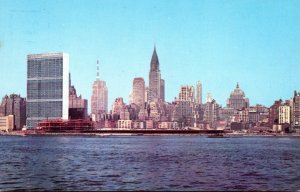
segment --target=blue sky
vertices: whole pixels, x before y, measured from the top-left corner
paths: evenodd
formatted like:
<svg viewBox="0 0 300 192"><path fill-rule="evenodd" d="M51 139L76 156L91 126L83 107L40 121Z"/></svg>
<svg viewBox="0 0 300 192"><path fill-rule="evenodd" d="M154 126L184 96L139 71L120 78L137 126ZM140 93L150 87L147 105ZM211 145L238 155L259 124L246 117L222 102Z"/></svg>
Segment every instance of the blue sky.
<svg viewBox="0 0 300 192"><path fill-rule="evenodd" d="M139 76L144 77L147 84L151 57L155 42L160 63L161 73L166 82L166 100L171 101L177 96L181 85L195 85L197 80L201 80L203 84L203 99L209 91L218 102L224 106L230 93L238 82L249 98L251 106L257 103L269 106L278 98L287 99L292 97L294 89L300 91L300 0L247 1L185 0L180 1L158 0L97 0L93 1L65 0L30 0L26 1L0 0L0 62L1 68L0 97L12 93L19 93L26 97L26 55L33 53L56 52L62 51L70 54L70 70L72 77L72 81L78 92L90 101L92 90L92 85L96 75L96 60L100 59L100 78L107 82L110 106L116 97L122 96L127 103L133 78Z"/></svg>

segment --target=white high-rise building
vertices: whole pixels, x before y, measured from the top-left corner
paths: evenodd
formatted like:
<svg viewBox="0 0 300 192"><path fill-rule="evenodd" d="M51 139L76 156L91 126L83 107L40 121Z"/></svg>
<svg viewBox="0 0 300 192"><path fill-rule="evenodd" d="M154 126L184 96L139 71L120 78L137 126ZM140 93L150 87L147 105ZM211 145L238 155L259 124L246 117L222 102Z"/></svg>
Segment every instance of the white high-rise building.
<svg viewBox="0 0 300 192"><path fill-rule="evenodd" d="M47 53L43 54L31 54L27 56L27 108L26 106L27 118L26 123L29 128L33 128L37 126L37 122L48 119L68 119L69 97L69 55L65 53Z"/></svg>
<svg viewBox="0 0 300 192"><path fill-rule="evenodd" d="M279 106L278 110L279 112L279 116L278 120L279 122L277 123L282 124L286 123L290 124L291 122L291 113L290 106L286 105L281 105L283 106Z"/></svg>

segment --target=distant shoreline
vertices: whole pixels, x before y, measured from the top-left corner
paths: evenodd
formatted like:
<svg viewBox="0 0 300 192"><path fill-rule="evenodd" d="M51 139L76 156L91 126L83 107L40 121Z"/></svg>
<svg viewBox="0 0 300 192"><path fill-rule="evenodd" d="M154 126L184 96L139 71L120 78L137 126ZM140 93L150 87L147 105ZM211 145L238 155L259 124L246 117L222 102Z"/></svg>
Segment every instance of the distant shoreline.
<svg viewBox="0 0 300 192"><path fill-rule="evenodd" d="M218 135L218 133L201 133L186 131L187 130L180 132L181 131L171 132L162 132L160 133L156 131L154 132L137 132L133 130L134 131L120 132L115 131L109 132L110 131L102 132L49 132L20 132L22 131L16 132L18 131L12 132L0 132L0 136L76 136L97 137L122 136L168 136L172 135L183 136L203 136L205 137L214 135ZM300 137L300 134L278 134L273 133L267 134L263 134L241 133L235 134L233 133L221 133L221 135L225 138L246 137Z"/></svg>

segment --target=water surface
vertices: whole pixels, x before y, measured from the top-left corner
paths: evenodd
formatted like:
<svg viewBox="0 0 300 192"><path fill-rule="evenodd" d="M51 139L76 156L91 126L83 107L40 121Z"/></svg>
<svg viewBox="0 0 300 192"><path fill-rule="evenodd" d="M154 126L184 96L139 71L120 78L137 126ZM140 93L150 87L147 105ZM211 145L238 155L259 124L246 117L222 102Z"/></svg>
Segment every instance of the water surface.
<svg viewBox="0 0 300 192"><path fill-rule="evenodd" d="M89 137L55 136L30 136L26 137L0 136L0 190L26 189L31 190L156 190L257 190L284 190L295 191L300 189L300 138L276 137L207 138L198 136L119 136L103 138Z"/></svg>

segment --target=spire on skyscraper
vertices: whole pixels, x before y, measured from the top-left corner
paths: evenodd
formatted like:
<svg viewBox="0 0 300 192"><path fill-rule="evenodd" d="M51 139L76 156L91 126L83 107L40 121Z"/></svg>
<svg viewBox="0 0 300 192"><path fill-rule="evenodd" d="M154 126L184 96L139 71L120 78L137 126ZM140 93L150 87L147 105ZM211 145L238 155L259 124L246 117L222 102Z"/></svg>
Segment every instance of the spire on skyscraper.
<svg viewBox="0 0 300 192"><path fill-rule="evenodd" d="M154 45L154 49L153 54L151 60L151 71L159 71L159 62L158 57L156 51L156 45Z"/></svg>
<svg viewBox="0 0 300 192"><path fill-rule="evenodd" d="M239 89L239 83L237 82L236 88Z"/></svg>
<svg viewBox="0 0 300 192"><path fill-rule="evenodd" d="M96 79L99 80L99 60L97 60L97 68Z"/></svg>

